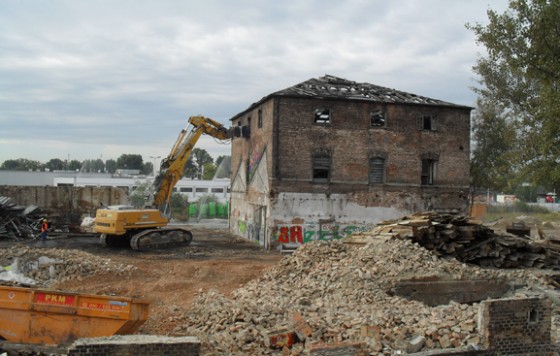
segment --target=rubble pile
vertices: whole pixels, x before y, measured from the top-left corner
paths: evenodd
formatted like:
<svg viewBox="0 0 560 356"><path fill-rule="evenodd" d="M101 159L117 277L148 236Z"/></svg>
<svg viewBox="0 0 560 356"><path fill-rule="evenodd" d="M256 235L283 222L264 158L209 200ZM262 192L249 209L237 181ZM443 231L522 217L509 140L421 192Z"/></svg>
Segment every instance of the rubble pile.
<svg viewBox="0 0 560 356"><path fill-rule="evenodd" d="M370 354L388 355L397 350L409 352L425 348L456 348L479 344L476 318L479 304L473 305L453 303L432 307L419 302L392 295L391 290L399 280L410 278L437 277L456 280L478 278L501 280L506 279L522 284L531 283L542 285L546 282L523 270L504 271L470 266L455 260L447 260L409 240L377 236L362 244L352 244L347 241L319 241L304 245L261 276L226 297L215 291L201 291L193 303L193 307L184 317L184 323L174 331L180 335L195 335L202 339L203 348L210 353L230 352L234 354L271 354L283 348L287 354L299 354L314 348L330 345L345 348L354 348Z"/></svg>
<svg viewBox="0 0 560 356"><path fill-rule="evenodd" d="M557 247L536 242L529 239L504 232L498 232L483 225L480 221L472 220L468 217L453 215L442 215L428 212L406 216L399 220L380 223L378 227L367 233L353 236L354 241L358 242L362 237L388 236L406 239L410 239L428 249L436 251L439 255L452 257L460 261L476 264L485 267L512 268L535 268L560 269L560 251Z"/></svg>
<svg viewBox="0 0 560 356"><path fill-rule="evenodd" d="M0 250L0 267L11 266L11 270L35 281L36 286L43 286L47 287L57 283L72 280L80 280L84 277L89 277L95 275L109 274L125 276L135 270L135 267L131 265L126 266L112 261L108 259L101 258L88 253L76 250L44 249L36 249L19 245Z"/></svg>
<svg viewBox="0 0 560 356"><path fill-rule="evenodd" d="M35 206L31 206L25 207L17 205L8 197L0 196L0 239L9 239L14 240L31 239L37 236L40 228L39 219L42 218L40 210Z"/></svg>

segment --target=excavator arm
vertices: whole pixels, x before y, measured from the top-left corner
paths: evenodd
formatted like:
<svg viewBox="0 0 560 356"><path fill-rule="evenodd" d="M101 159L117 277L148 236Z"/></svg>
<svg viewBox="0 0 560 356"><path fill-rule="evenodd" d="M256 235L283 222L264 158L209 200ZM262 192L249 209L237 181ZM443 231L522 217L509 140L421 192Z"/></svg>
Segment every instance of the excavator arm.
<svg viewBox="0 0 560 356"><path fill-rule="evenodd" d="M205 134L221 140L226 140L228 137L228 130L218 122L212 119L201 116L191 116L189 119L189 125L181 131L171 151L167 157L163 159L160 167L160 171L154 181L152 191L152 195L148 202L148 206L159 209L166 217L169 213L169 205L173 189L183 175L185 167L194 147L201 135Z"/></svg>
<svg viewBox="0 0 560 356"><path fill-rule="evenodd" d="M147 203L143 209L135 209L112 207L97 210L96 216L95 231L100 234L101 243L106 246L129 246L136 250L187 245L192 241L192 233L183 227L168 225L170 212L169 206L174 187L182 177L185 167L194 147L201 135L206 134L220 140L228 140L228 130L215 120L201 116L191 116L186 128L182 130L169 155L162 161L160 171L155 179Z"/></svg>

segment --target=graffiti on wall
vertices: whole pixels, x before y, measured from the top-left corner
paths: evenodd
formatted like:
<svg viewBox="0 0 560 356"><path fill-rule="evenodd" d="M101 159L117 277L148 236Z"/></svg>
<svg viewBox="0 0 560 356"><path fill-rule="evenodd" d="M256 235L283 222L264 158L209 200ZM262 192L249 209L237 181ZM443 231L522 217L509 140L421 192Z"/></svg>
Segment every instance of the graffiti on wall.
<svg viewBox="0 0 560 356"><path fill-rule="evenodd" d="M329 240L340 239L355 233L369 231L375 226L374 224L354 225L342 225L334 223L323 224L307 223L309 224L295 225L279 225L275 227L276 232L275 234L278 243L293 243L302 244L313 241L320 240Z"/></svg>
<svg viewBox="0 0 560 356"><path fill-rule="evenodd" d="M250 182L254 175L263 156L267 146L265 144L261 149L261 145L257 144L253 148L249 156L249 161L247 167L247 172L248 182L249 180Z"/></svg>

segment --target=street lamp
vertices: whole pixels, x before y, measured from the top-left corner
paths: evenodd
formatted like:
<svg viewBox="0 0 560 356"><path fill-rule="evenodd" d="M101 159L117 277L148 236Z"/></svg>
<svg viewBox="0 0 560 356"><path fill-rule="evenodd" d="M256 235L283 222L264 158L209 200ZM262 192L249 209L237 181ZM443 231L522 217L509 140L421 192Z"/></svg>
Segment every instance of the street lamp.
<svg viewBox="0 0 560 356"><path fill-rule="evenodd" d="M154 161L153 168L153 174L155 177L156 158L157 159L161 158L161 156L150 156L150 159L151 157Z"/></svg>

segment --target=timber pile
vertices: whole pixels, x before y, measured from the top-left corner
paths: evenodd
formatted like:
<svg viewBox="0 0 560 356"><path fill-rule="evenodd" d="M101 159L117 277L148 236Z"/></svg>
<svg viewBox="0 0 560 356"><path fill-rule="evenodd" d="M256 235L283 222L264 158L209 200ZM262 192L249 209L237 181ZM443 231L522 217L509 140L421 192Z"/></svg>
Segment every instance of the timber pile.
<svg viewBox="0 0 560 356"><path fill-rule="evenodd" d="M434 251L440 256L452 257L462 262L474 264L484 267L509 268L533 268L560 269L560 251L554 247L536 243L527 238L519 237L508 233L495 231L485 226L479 221L463 216L439 214L429 212L406 216L399 220L383 222L371 231L350 237L347 241L358 243L363 242L371 238L386 237L409 239L427 249Z"/></svg>

